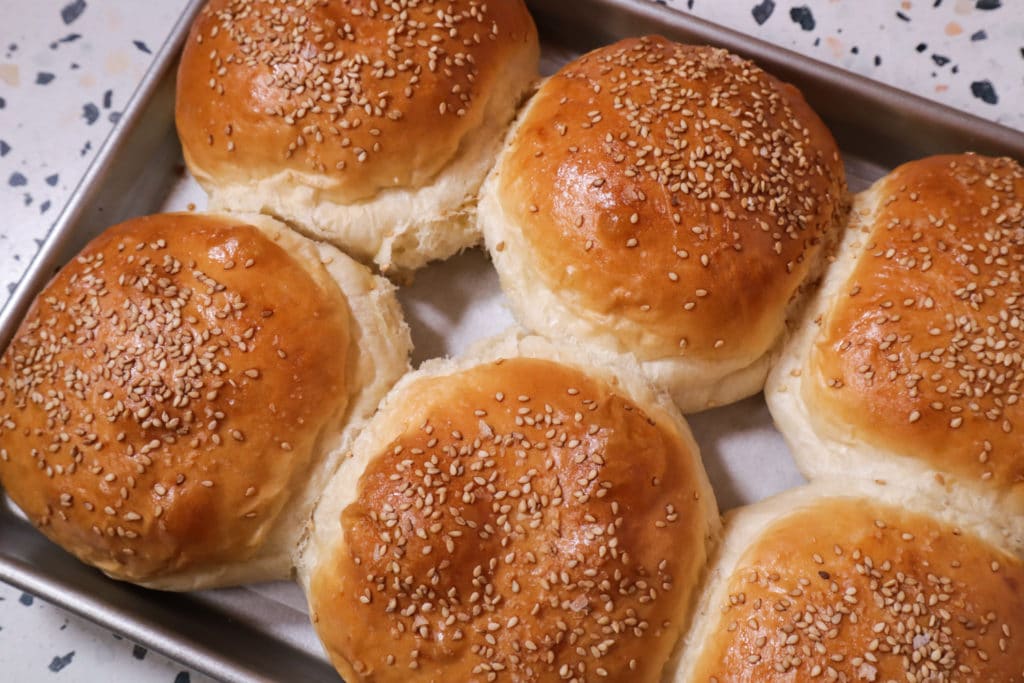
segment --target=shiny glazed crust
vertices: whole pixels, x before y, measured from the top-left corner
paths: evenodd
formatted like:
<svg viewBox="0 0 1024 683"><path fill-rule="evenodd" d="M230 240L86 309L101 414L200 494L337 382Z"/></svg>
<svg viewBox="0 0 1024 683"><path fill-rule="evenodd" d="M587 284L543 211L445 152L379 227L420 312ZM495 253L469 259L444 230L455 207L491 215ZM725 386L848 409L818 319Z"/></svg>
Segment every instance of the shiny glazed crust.
<svg viewBox="0 0 1024 683"><path fill-rule="evenodd" d="M349 429L368 416L368 396L373 405L407 366L408 338L389 285L334 250L325 251L268 218L169 214L136 219L110 229L91 242L41 293L0 363L0 481L12 498L44 533L83 560L118 578L161 588L186 589L288 576L292 549L300 536L320 484L339 464L338 446L352 437ZM396 337L371 351L363 349L368 337L390 333Z"/></svg>
<svg viewBox="0 0 1024 683"><path fill-rule="evenodd" d="M263 0L213 0L198 16L186 45L178 75L176 120L189 168L210 194L215 209L269 212L307 232L336 243L361 260L375 260L382 265L411 268L474 244L479 237L468 217L478 189L496 154L498 142L524 93L536 77L539 47L535 28L522 0L487 2L476 0L371 1L367 0L301 0L286 3Z"/></svg>
<svg viewBox="0 0 1024 683"><path fill-rule="evenodd" d="M821 247L845 212L845 182L841 161L831 135L797 90L724 50L676 44L658 36L626 40L595 51L567 65L543 85L514 126L504 152L484 187L479 214L488 246L520 321L539 332L636 354L653 380L668 387L685 411L736 400L759 390L767 370L766 354L778 340L800 286L816 273Z"/></svg>
<svg viewBox="0 0 1024 683"><path fill-rule="evenodd" d="M821 290L767 382L766 395L775 420L793 448L799 466L810 477L849 475L884 479L913 489L936 488L948 504L992 514L1009 545L1024 549L1024 454L1021 445L1024 411L1019 400L1024 374L1021 322L1024 263L1024 169L1013 160L963 155L933 157L903 165L856 198L851 223Z"/></svg>
<svg viewBox="0 0 1024 683"><path fill-rule="evenodd" d="M725 541L712 567L710 582L687 642L686 657L675 679L681 683L807 681L1018 681L1024 669L1024 595L1020 590L1024 569L1020 560L981 539L990 534L986 522L944 513L934 517L935 501L872 482L824 480L734 512L727 518Z"/></svg>
<svg viewBox="0 0 1024 683"><path fill-rule="evenodd" d="M300 578L307 590L314 624L332 660L346 680L487 680L491 672L533 680L564 676L568 681L600 676L641 681L657 681L688 622L694 592L719 523L714 499L689 430L666 398L651 391L635 369L609 356L590 356L535 338L515 335L484 344L461 361L434 361L401 381L357 443L353 455L362 477L337 476L316 509L314 532L299 564Z"/></svg>

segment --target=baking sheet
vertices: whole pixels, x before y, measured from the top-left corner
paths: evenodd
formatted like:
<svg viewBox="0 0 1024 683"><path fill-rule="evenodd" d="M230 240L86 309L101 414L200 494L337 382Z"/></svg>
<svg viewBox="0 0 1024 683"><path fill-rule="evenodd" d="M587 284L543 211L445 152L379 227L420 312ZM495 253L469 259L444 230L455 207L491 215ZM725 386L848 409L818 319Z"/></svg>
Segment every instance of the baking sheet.
<svg viewBox="0 0 1024 683"><path fill-rule="evenodd" d="M241 681L270 680L338 681L324 657L306 616L304 600L295 584L279 583L178 595L156 593L107 580L44 539L9 504L0 511L0 578L220 679ZM932 153L969 149L1024 157L1024 135L892 90L704 22L637 0L539 0L530 3L546 41L542 70L549 73L581 51L623 36L659 32L679 40L721 45L756 59L777 74L799 84L836 132L844 151L851 190L861 190L897 163ZM205 196L184 170L173 128L173 79L169 70L188 19L202 3L194 1L125 115L126 125L102 148L97 165L76 193L26 279L0 317L0 346L5 345L35 291L88 239L108 225L133 215L206 206ZM427 358L458 354L476 340L499 333L513 322L494 272L482 250L474 250L418 272L415 282L399 294L413 333L415 366ZM798 485L803 481L772 423L761 395L689 418L723 511Z"/></svg>

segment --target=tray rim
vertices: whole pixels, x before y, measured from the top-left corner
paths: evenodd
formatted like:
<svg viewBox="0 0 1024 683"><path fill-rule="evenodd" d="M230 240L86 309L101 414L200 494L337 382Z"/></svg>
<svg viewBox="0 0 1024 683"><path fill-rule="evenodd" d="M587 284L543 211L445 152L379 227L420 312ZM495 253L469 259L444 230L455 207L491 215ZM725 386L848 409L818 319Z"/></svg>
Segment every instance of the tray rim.
<svg viewBox="0 0 1024 683"><path fill-rule="evenodd" d="M700 42L723 47L751 59L790 81L789 74L805 74L836 89L851 92L883 109L908 109L913 116L933 125L972 134L988 148L1002 149L1024 162L1024 132L997 123L812 58L650 0L582 0L598 14L602 11L629 16L670 36L697 36ZM128 150L125 143L143 119L151 99L172 70L192 22L207 0L187 0L180 16L128 102L119 123L109 133L5 305L0 310L0 351L5 349L35 297L60 265L61 255L76 242L75 229L93 203L113 167ZM232 681L269 680L249 662L231 660L209 645L153 618L142 619L128 608L108 604L64 582L40 567L0 552L0 580L47 601L215 678ZM32 531L28 524L5 511L0 511L0 538L11 532L14 536ZM526 0L534 14L543 16L551 7L573 4L566 0ZM141 589L129 586L128 593Z"/></svg>

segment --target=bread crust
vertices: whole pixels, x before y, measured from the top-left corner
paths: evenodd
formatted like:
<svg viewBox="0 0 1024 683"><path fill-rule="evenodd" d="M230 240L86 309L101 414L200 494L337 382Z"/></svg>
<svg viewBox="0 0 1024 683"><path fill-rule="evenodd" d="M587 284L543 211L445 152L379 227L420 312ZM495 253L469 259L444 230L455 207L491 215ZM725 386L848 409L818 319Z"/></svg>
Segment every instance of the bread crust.
<svg viewBox="0 0 1024 683"><path fill-rule="evenodd" d="M478 189L497 152L498 143L525 92L536 78L539 50L536 30L522 0L484 3L477 0L432 0L391 2L302 0L284 5L266 0L212 0L197 17L187 42L178 74L176 120L188 167L211 196L211 209L269 213L312 236L330 241L358 259L389 268L412 269L475 244L479 237L472 215Z"/></svg>
<svg viewBox="0 0 1024 683"><path fill-rule="evenodd" d="M885 480L912 490L936 490L947 505L992 514L1008 546L1024 550L1024 458L1020 446L1024 413L1018 398L1024 375L1020 334L1021 286L1024 256L1024 171L1015 161L970 155L936 156L901 166L856 198L851 220L824 283L782 353L766 384L766 400L803 473L810 478L852 476Z"/></svg>
<svg viewBox="0 0 1024 683"><path fill-rule="evenodd" d="M6 491L38 528L69 551L113 577L163 589L181 590L288 577L294 548L325 478L340 464L342 449L390 385L408 368L409 336L390 285L330 247L312 244L268 217L167 214L140 218L113 227L91 242L40 294L0 363L0 478Z"/></svg>
<svg viewBox="0 0 1024 683"><path fill-rule="evenodd" d="M460 360L432 360L400 382L355 444L353 467L332 482L315 510L313 531L299 561L299 576L309 599L312 618L330 656L346 680L469 680L497 667L514 676L548 677L583 666L591 677L601 668L611 677L658 678L685 627L710 544L718 533L718 512L691 434L668 397L651 389L636 367L608 354L591 354L516 332L478 345ZM404 591L377 588L366 577L391 561L414 582ZM393 497L398 488L432 495L435 507L403 506ZM617 636L597 625L617 623L628 612L649 625ZM401 612L422 601L412 596L423 582L432 608ZM557 633L568 624L583 654ZM374 520L386 525L391 538L382 545ZM476 470L473 461L484 463L479 475L463 476L459 467ZM500 624L503 632L489 640L490 624ZM601 586L614 572L617 589ZM489 597L481 603L469 596L474 590ZM470 485L476 476L491 483L481 487ZM449 445L469 455L444 454ZM423 466L435 484L420 479ZM451 525L450 514L470 526ZM600 486L579 485L588 476ZM591 646L606 654L592 657Z"/></svg>
<svg viewBox="0 0 1024 683"><path fill-rule="evenodd" d="M846 208L845 179L835 142L797 90L724 50L682 45L655 36L630 39L590 52L548 79L519 116L497 165L484 185L479 212L486 242L520 323L542 334L635 354L653 380L668 387L685 413L734 401L759 391L766 375L768 354L779 339L802 286L817 275L822 247L835 233Z"/></svg>
<svg viewBox="0 0 1024 683"><path fill-rule="evenodd" d="M951 680L1002 681L1018 678L1024 664L1024 649L1018 641L1024 625L1024 598L1017 587L1024 578L1022 561L994 543L1000 538L986 518L944 508L939 499L871 481L824 479L727 514L725 539L712 564L710 577L685 647L685 656L673 679L679 683L748 681L837 680Z"/></svg>

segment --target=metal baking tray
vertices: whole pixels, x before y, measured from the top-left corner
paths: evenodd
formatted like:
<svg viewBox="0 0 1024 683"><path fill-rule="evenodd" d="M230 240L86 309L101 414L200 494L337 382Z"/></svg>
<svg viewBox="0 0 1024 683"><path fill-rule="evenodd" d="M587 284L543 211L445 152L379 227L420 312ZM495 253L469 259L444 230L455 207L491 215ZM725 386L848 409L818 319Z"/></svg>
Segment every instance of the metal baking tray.
<svg viewBox="0 0 1024 683"><path fill-rule="evenodd" d="M115 582L81 564L35 531L6 499L0 507L0 579L80 615L211 676L228 681L337 681L307 621L303 598L293 584L272 584L186 594L158 593ZM798 86L833 131L843 151L852 191L861 190L897 164L931 154L969 150L1024 159L1024 133L982 120L644 0L528 0L545 42L543 69L548 73L582 51L628 36L658 33L683 42L718 45L753 59L769 71ZM63 263L103 228L132 216L203 204L203 195L185 173L173 124L174 64L189 25L204 0L191 0L127 107L120 126L107 139L0 316L0 349L6 346L35 295ZM486 257L478 249L419 272L415 283L400 293L416 342L415 361L460 351L470 339L495 334L511 320ZM760 396L735 405L690 417L722 509L732 508L801 482Z"/></svg>

